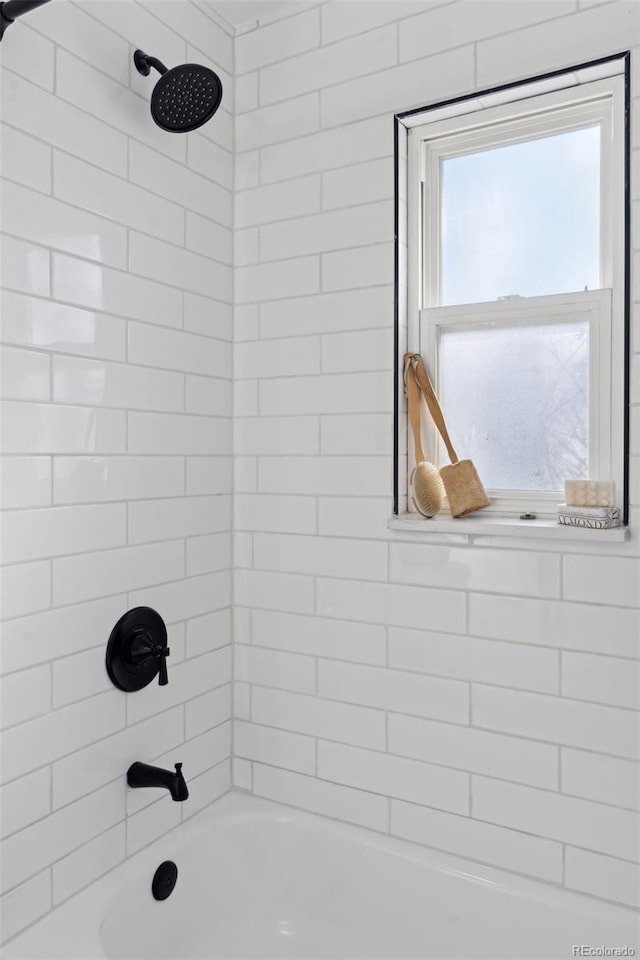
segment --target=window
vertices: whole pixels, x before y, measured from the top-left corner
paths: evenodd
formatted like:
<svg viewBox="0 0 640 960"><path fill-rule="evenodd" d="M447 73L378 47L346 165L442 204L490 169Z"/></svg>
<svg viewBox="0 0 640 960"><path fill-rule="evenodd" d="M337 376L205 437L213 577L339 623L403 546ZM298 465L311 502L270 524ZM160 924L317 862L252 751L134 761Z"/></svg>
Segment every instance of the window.
<svg viewBox="0 0 640 960"><path fill-rule="evenodd" d="M406 348L423 354L435 383L458 454L473 459L493 501L487 512L509 516L529 512L552 517L563 495L563 480L570 478L614 479L619 501L625 488L624 424L625 288L625 57L571 71L397 118L407 129L398 154L402 161L406 143L406 194L400 179L400 226L406 197L406 248L400 239L407 265ZM426 455L439 466L449 461L430 421L425 427ZM412 464L412 443L407 443L407 473L400 479L404 489Z"/></svg>
<svg viewBox="0 0 640 960"><path fill-rule="evenodd" d="M446 410L449 429L459 448L474 461L485 484L497 499L518 490L530 509L531 494L551 497L554 512L565 478L609 477L608 418L602 418L598 397L609 395L610 290L505 301L499 305L475 304L464 309L450 308L426 314L421 348L427 357L437 357L438 387ZM447 463L445 451L438 447L438 463Z"/></svg>

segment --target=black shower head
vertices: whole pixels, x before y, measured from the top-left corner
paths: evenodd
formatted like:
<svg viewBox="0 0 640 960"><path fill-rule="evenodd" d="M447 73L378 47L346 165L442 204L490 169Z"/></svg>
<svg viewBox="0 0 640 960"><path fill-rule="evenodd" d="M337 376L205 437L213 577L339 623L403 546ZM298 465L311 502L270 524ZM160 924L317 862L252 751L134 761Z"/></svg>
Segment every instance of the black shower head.
<svg viewBox="0 0 640 960"><path fill-rule="evenodd" d="M189 132L195 130L210 119L219 107L222 97L222 84L216 73L207 67L196 64L187 64L168 69L158 60L137 49L134 54L134 63L138 72L145 76L149 75L151 66L155 68L161 75L152 93L151 100L151 114L157 125L170 132Z"/></svg>

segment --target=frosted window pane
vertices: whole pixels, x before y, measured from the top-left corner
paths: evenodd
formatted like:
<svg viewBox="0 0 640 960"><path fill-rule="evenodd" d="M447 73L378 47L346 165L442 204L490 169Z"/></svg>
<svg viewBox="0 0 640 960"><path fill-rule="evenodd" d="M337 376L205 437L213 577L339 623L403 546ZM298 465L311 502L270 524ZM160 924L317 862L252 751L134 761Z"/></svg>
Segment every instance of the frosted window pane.
<svg viewBox="0 0 640 960"><path fill-rule="evenodd" d="M493 489L528 490L561 490L565 478L588 478L588 322L579 321L522 326L442 330L440 341L440 398L453 442L460 457L474 460L485 486ZM440 463L448 463L443 447L440 452Z"/></svg>
<svg viewBox="0 0 640 960"><path fill-rule="evenodd" d="M441 166L442 217L441 228L441 305L487 301L510 295L531 296L595 289L600 286L600 127L596 126L443 160Z"/></svg>

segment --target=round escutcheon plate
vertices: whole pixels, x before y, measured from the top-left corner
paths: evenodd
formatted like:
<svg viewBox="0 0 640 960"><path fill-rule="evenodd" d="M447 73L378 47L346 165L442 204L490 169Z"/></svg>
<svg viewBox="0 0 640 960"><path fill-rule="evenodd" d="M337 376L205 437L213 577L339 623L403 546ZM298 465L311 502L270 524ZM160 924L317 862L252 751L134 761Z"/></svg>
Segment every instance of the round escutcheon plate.
<svg viewBox="0 0 640 960"><path fill-rule="evenodd" d="M124 614L114 627L108 641L106 655L106 668L113 685L126 692L138 691L148 685L158 674L168 654L166 626L161 616L150 607L136 607Z"/></svg>

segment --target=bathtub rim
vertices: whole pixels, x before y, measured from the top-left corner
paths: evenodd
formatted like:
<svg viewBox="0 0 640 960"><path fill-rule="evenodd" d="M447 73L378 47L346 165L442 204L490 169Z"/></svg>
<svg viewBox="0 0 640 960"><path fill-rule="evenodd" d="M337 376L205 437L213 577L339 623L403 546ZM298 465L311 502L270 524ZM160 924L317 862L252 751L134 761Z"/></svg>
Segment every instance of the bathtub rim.
<svg viewBox="0 0 640 960"><path fill-rule="evenodd" d="M613 923L640 923L640 913L638 909L598 898L563 886L484 864L392 835L253 795L244 790L233 789L173 828L52 909L49 913L7 941L0 951L1 960L88 960L108 960L102 945L100 931L105 915L118 896L121 883L130 881L133 870L136 875L148 874L149 883L154 870L162 860L179 857L179 851L193 842L208 825L219 821L231 823L286 820L333 834L349 842L363 845L471 883L492 886L507 895L557 908L560 900L568 913L579 913L588 908L591 915ZM65 943L71 925L74 931L74 943L58 955L42 952L45 945L55 942Z"/></svg>

